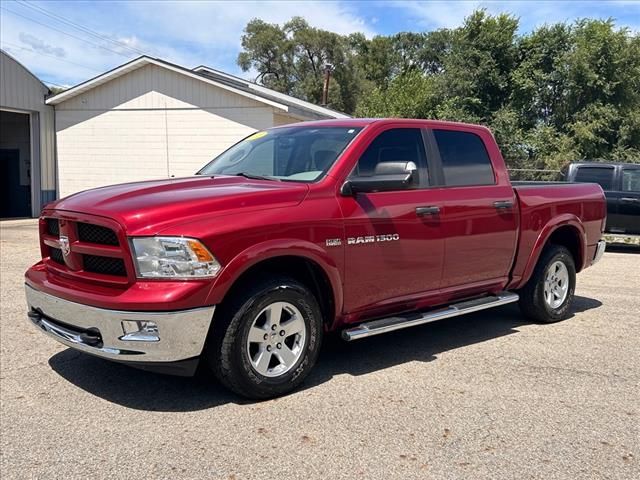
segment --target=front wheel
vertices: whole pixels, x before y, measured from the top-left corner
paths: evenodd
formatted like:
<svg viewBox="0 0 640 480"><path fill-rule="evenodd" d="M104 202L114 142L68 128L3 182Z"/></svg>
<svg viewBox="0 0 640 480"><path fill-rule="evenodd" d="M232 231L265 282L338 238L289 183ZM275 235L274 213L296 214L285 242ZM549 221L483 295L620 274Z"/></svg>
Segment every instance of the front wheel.
<svg viewBox="0 0 640 480"><path fill-rule="evenodd" d="M319 352L322 336L322 318L315 296L302 284L285 276L271 279L257 284L237 294L217 312L207 350L208 363L221 383L239 395L255 399L264 399L282 395L296 388L308 374L314 365Z"/></svg>
<svg viewBox="0 0 640 480"><path fill-rule="evenodd" d="M549 245L543 252L529 281L520 291L520 307L523 314L531 320L541 323L551 323L568 318L570 314L573 301L576 281L575 263L573 257L566 247L555 245Z"/></svg>

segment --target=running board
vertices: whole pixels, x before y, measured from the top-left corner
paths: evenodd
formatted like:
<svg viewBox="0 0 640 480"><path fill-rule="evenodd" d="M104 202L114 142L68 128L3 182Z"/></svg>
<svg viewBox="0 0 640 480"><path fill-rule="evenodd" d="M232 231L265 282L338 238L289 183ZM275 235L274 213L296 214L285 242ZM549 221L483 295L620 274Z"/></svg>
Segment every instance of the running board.
<svg viewBox="0 0 640 480"><path fill-rule="evenodd" d="M494 296L490 296L456 303L446 307L426 312L419 312L398 316L380 319L366 322L359 325L342 331L342 338L347 341L359 339L432 322L462 315L507 304L517 302L520 297L516 294L511 292L503 291Z"/></svg>

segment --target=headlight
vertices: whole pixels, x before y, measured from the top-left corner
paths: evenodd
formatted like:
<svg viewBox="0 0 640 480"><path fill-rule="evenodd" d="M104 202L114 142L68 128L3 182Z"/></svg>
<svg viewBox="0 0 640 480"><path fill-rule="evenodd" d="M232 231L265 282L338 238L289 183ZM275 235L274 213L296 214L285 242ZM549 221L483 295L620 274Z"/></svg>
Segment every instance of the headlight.
<svg viewBox="0 0 640 480"><path fill-rule="evenodd" d="M200 241L194 239L179 237L133 237L131 241L138 278L195 278L214 277L222 267L216 259Z"/></svg>

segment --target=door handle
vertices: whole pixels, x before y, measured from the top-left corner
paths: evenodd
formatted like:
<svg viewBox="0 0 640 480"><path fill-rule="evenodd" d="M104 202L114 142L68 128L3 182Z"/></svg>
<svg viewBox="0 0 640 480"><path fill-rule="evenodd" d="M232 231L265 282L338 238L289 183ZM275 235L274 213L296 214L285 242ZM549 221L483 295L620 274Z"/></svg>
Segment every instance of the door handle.
<svg viewBox="0 0 640 480"><path fill-rule="evenodd" d="M513 207L513 202L509 200L505 201L497 201L493 203L493 205L496 209L501 210L512 209Z"/></svg>
<svg viewBox="0 0 640 480"><path fill-rule="evenodd" d="M623 197L619 199L624 202L640 202L640 199L636 198L628 197Z"/></svg>
<svg viewBox="0 0 640 480"><path fill-rule="evenodd" d="M417 207L416 210L416 215L419 216L425 216L436 215L440 213L440 208L436 206L425 206L421 207Z"/></svg>

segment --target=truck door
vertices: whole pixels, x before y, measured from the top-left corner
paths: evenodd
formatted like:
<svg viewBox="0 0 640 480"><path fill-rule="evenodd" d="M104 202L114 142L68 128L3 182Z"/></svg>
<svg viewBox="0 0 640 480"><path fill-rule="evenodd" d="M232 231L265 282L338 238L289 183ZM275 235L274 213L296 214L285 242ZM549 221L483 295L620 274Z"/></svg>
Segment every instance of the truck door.
<svg viewBox="0 0 640 480"><path fill-rule="evenodd" d="M506 176L497 176L484 143L493 140L487 132L485 141L475 133L467 131L433 129L429 137L438 153L437 160L441 165L442 187L438 192L441 210L441 224L445 245L444 265L441 286L444 295L448 297L464 296L506 284L516 249L518 221L517 197Z"/></svg>
<svg viewBox="0 0 640 480"><path fill-rule="evenodd" d="M429 188L430 178L423 133L419 128L396 127L391 125L379 133L365 149L351 175L371 177L385 170L385 164L404 162L414 162L417 168L418 183L411 187L394 191L363 193L339 197L345 224L345 275L344 296L345 312L351 313L375 307L385 308L396 302L405 302L409 304L429 292L436 294L440 283L444 246L437 212L428 208L435 205L434 194Z"/></svg>
<svg viewBox="0 0 640 480"><path fill-rule="evenodd" d="M619 198L618 215L619 227L627 234L635 235L640 234L640 166L624 165L621 170L621 197Z"/></svg>

